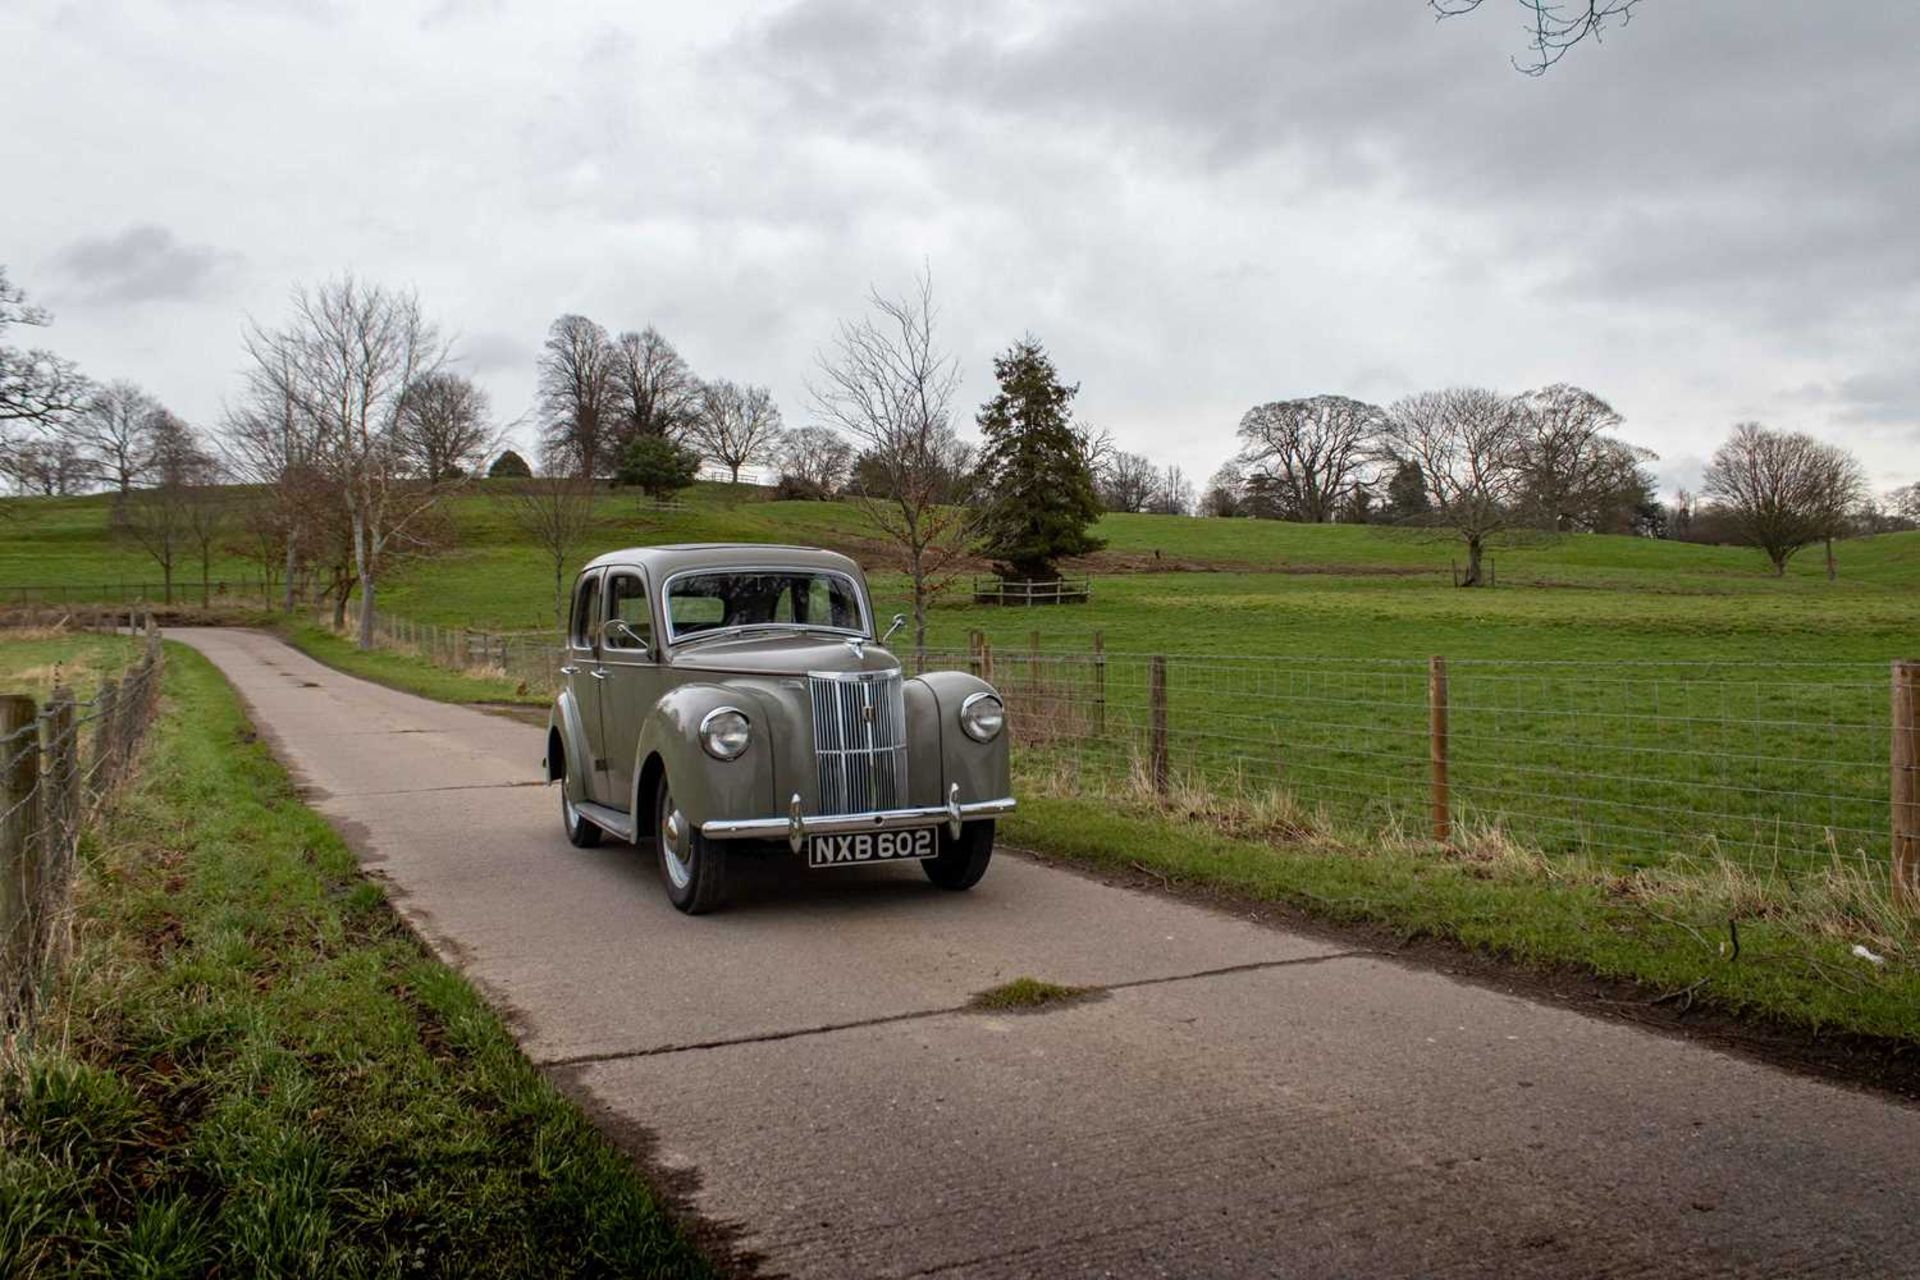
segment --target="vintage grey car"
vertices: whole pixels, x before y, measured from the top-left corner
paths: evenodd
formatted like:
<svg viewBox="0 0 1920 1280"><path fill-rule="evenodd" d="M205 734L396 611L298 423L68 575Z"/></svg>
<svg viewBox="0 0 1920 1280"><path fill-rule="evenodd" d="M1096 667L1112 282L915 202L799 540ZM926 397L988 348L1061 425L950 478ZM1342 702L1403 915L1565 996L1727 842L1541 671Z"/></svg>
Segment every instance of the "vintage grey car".
<svg viewBox="0 0 1920 1280"><path fill-rule="evenodd" d="M637 844L653 841L669 898L683 912L702 913L722 903L730 858L753 849L800 857L813 869L915 859L936 886L969 889L988 869L997 817L1013 810L1004 706L992 686L968 673L939 670L908 679L876 630L866 578L850 558L816 548L705 543L632 549L602 555L584 568L574 584L560 690L548 722L546 777L560 785L565 832L575 846L593 846L609 833Z"/></svg>

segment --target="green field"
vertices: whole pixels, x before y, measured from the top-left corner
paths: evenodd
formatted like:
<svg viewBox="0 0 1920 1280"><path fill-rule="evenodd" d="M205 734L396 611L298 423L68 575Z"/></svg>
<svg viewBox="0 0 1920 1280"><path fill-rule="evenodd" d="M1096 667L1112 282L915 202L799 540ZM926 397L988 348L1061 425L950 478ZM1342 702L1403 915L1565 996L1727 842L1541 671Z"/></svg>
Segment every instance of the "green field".
<svg viewBox="0 0 1920 1280"><path fill-rule="evenodd" d="M935 642L953 648L977 627L1003 645L1024 644L1037 628L1046 647L1083 648L1098 629L1112 651L1367 657L1543 658L1882 661L1920 649L1920 533L1885 535L1840 544L1841 580L1827 583L1817 553L1804 554L1784 580L1773 579L1756 551L1581 534L1494 552L1500 587L1467 593L1450 587L1451 545L1366 527L1112 514L1098 529L1110 546L1085 567L1097 577L1092 605L1040 610L974 608L955 594L934 613ZM502 630L539 630L553 627L552 577L497 495L483 487L448 504L453 544L435 558L398 566L386 586L385 607L421 621ZM868 565L884 610L905 604L904 582L848 504L767 501L762 489L696 485L683 512L650 512L624 494L601 499L602 525L580 556L621 545L698 540L814 542L852 551ZM105 498L0 502L0 587L19 584L111 585L158 580L152 561L111 535ZM229 556L216 565L215 574L233 582L258 576L245 560Z"/></svg>
<svg viewBox="0 0 1920 1280"><path fill-rule="evenodd" d="M1075 787L1104 794L1132 784L1150 763L1148 655L1168 656L1169 769L1214 791L1285 791L1326 818L1360 831L1425 830L1429 795L1426 658L1443 654L1451 664L1453 808L1462 824L1495 827L1549 852L1600 856L1628 869L1683 858L1721 858L1799 873L1839 861L1871 867L1886 846L1887 661L1920 654L1920 532L1840 543L1840 580L1828 583L1817 551L1776 580L1756 551L1581 534L1496 550L1497 588L1464 592L1450 585L1453 545L1366 527L1113 515L1100 524L1109 548L1078 568L1096 576L1092 604L1029 609L973 606L963 583L932 611L933 662L963 663L969 632L985 634L1024 743L1072 766ZM382 611L420 623L525 633L529 649L553 634L553 577L496 492L483 487L448 504L451 544L436 557L398 565L383 587ZM906 607L904 581L850 504L769 501L761 489L700 484L680 511L650 511L628 494L606 494L588 553L622 545L699 540L815 542L850 551L869 566L883 613ZM10 502L0 578L107 582L144 572L138 554L110 538L105 500ZM483 688L487 698L538 698L538 656ZM1100 668L1090 662L1097 633L1108 656Z"/></svg>

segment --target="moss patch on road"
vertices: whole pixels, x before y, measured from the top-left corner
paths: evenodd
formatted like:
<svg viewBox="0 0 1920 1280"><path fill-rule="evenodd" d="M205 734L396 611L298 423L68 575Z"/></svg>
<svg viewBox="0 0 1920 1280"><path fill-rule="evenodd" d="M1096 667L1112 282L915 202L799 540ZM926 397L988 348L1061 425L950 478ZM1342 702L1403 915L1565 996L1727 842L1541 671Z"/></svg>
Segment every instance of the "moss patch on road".
<svg viewBox="0 0 1920 1280"><path fill-rule="evenodd" d="M522 1056L504 1027L469 985L423 950L330 827L298 801L289 779L254 736L232 691L204 658L170 646L166 712L146 750L142 778L92 844L79 890L78 949L56 1014L0 1070L0 1274L359 1276L705 1275L711 1270L636 1167Z"/></svg>
<svg viewBox="0 0 1920 1280"><path fill-rule="evenodd" d="M1059 984L1024 976L977 993L969 1002L969 1008L986 1011L1007 1011L1030 1010L1077 1000L1089 994L1088 988Z"/></svg>

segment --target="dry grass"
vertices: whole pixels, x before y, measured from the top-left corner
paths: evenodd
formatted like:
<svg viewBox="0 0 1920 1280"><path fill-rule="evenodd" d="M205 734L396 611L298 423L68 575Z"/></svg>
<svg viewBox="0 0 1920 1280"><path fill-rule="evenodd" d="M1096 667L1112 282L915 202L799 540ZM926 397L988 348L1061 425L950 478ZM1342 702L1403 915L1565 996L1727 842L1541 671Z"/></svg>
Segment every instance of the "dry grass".
<svg viewBox="0 0 1920 1280"><path fill-rule="evenodd" d="M1324 810L1308 806L1283 787L1175 772L1164 795L1155 791L1146 763L1137 757L1118 785L1105 774L1082 770L1071 759L1024 756L1018 776L1021 792L1071 799L1101 798L1128 811L1200 825L1228 838L1352 860L1418 858L1452 866L1473 879L1595 889L1664 918L1683 916L1734 922L1727 939L1701 937L1703 945L1722 956L1730 952L1741 922L1766 922L1799 935L1867 948L1890 966L1920 962L1920 918L1894 901L1887 877L1831 844L1829 862L1815 871L1753 865L1727 857L1710 845L1701 853L1674 851L1661 866L1625 868L1583 853L1547 853L1524 844L1496 822L1477 819L1456 823L1453 841L1444 845L1393 822L1368 832L1336 824Z"/></svg>

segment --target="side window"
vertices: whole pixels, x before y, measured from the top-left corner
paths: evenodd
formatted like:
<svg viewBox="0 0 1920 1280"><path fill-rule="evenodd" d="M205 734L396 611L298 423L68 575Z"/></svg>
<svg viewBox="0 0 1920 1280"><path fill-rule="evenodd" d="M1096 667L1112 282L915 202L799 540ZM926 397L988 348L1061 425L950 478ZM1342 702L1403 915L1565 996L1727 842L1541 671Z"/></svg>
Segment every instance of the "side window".
<svg viewBox="0 0 1920 1280"><path fill-rule="evenodd" d="M642 640L638 643L617 634L607 637L607 648L632 652L650 649L652 617L644 580L636 574L621 572L609 576L607 617L625 622Z"/></svg>
<svg viewBox="0 0 1920 1280"><path fill-rule="evenodd" d="M598 622L598 611L601 575L597 572L584 577L577 586L574 598L570 635L573 646L582 649L594 648L594 631Z"/></svg>

